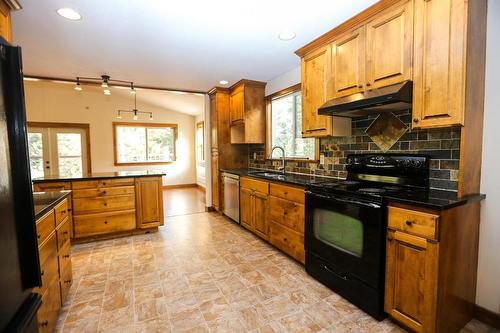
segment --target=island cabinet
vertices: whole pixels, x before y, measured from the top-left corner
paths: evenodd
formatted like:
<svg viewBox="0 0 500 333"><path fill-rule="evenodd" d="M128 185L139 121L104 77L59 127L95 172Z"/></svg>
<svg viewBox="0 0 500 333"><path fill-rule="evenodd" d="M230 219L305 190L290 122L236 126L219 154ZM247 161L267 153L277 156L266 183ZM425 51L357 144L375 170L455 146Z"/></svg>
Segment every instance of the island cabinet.
<svg viewBox="0 0 500 333"><path fill-rule="evenodd" d="M149 178L137 178L135 181L135 188L137 204L137 227L142 229L160 226L164 224L163 209L163 194L161 190L162 185L162 181L161 177L151 177Z"/></svg>
<svg viewBox="0 0 500 333"><path fill-rule="evenodd" d="M265 87L266 83L262 82L243 79L238 82L230 88L229 104L230 126L230 140L231 144L261 144L265 143L266 119L265 102L264 98L265 94Z"/></svg>
<svg viewBox="0 0 500 333"><path fill-rule="evenodd" d="M36 224L40 263L42 283L40 287L34 289L34 291L42 295L42 304L38 312L39 332L52 332L56 324L58 314L68 294L69 289L72 283L71 249L70 238L70 222L68 212L68 199L66 198L37 220Z"/></svg>
<svg viewBox="0 0 500 333"><path fill-rule="evenodd" d="M292 257L303 263L305 259L304 242L304 192L302 188L254 179L247 177L240 178L240 219L241 225Z"/></svg>
<svg viewBox="0 0 500 333"><path fill-rule="evenodd" d="M457 332L472 319L474 309L477 260L477 250L479 226L478 220L473 218L479 210L479 203L475 202L443 211L439 211L399 204L391 204L388 208L388 226L386 251L385 311L395 320L415 332L428 333L452 333Z"/></svg>

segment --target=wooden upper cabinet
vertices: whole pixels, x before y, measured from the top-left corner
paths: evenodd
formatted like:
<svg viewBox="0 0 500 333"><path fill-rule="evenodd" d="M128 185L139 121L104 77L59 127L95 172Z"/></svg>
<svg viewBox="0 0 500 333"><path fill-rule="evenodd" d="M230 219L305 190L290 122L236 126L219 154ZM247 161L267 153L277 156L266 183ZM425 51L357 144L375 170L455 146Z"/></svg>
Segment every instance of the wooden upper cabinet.
<svg viewBox="0 0 500 333"><path fill-rule="evenodd" d="M257 81L245 80L241 80L230 88L230 100L229 104L230 122L230 140L231 144L261 144L265 143L266 117L264 96L266 83Z"/></svg>
<svg viewBox="0 0 500 333"><path fill-rule="evenodd" d="M302 137L315 137L331 135L332 119L330 116L319 116L317 109L329 99L330 81L330 71L331 51L330 47L324 47L308 55L302 59Z"/></svg>
<svg viewBox="0 0 500 333"><path fill-rule="evenodd" d="M12 29L11 16L10 11L11 13L11 8L4 0L0 0L0 36L9 42L12 42Z"/></svg>
<svg viewBox="0 0 500 333"><path fill-rule="evenodd" d="M230 120L231 124L244 120L244 88L243 86L239 86L238 88L233 91L230 95Z"/></svg>
<svg viewBox="0 0 500 333"><path fill-rule="evenodd" d="M411 79L413 31L413 9L411 1L407 1L397 7L388 9L380 14L366 25L366 65L365 69L366 85L367 89L377 88L397 83Z"/></svg>
<svg viewBox="0 0 500 333"><path fill-rule="evenodd" d="M413 128L420 128L439 127L464 124L465 96L466 47L467 17L467 0L415 0L414 11L414 29L413 118Z"/></svg>
<svg viewBox="0 0 500 333"><path fill-rule="evenodd" d="M423 333L435 333L438 274L438 245L423 238L396 231L388 230L386 263L385 311L392 317L416 332Z"/></svg>
<svg viewBox="0 0 500 333"><path fill-rule="evenodd" d="M336 98L360 92L364 90L365 72L365 27L363 26L353 31L340 36L333 44L332 49L332 65L333 97Z"/></svg>
<svg viewBox="0 0 500 333"><path fill-rule="evenodd" d="M163 194L161 190L162 186L162 177L144 177L136 179L136 186L137 216L137 228L147 228L162 225L164 224L163 207Z"/></svg>

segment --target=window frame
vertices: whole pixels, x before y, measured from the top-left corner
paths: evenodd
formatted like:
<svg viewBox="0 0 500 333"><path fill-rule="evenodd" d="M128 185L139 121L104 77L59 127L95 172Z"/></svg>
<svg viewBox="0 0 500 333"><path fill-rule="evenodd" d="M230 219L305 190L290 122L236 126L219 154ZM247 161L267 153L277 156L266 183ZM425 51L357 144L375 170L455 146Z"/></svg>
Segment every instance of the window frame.
<svg viewBox="0 0 500 333"><path fill-rule="evenodd" d="M205 162L205 151L204 153L205 145L205 137L204 139L205 133L205 128L204 121L199 121L201 122L196 123L196 132L195 134L197 138L197 133L198 129L201 129L202 133L202 139L201 144L198 145L198 142L195 142L196 148L196 157L198 162ZM198 149L199 147L201 151L200 156L198 156ZM198 158L202 157L201 158L201 159Z"/></svg>
<svg viewBox="0 0 500 333"><path fill-rule="evenodd" d="M266 140L265 155L266 160L281 160L281 158L274 158L271 156L272 144L272 101L279 98L294 94L302 90L301 87L301 83L299 83L281 90L265 97L266 111ZM312 162L319 162L320 156L320 142L319 138L315 138L314 157L313 159L306 158L292 157L285 157L285 161Z"/></svg>
<svg viewBox="0 0 500 333"><path fill-rule="evenodd" d="M113 122L113 138L114 160L114 166L136 166L159 165L165 165L173 163L177 160L177 153L176 149L178 137L178 124L164 123L149 123L127 122ZM174 132L174 138L173 157L172 161L157 161L135 162L118 162L118 135L117 133L118 127L136 127L145 128L147 136L147 129L150 128L173 128ZM147 150L147 137L146 138L146 152Z"/></svg>

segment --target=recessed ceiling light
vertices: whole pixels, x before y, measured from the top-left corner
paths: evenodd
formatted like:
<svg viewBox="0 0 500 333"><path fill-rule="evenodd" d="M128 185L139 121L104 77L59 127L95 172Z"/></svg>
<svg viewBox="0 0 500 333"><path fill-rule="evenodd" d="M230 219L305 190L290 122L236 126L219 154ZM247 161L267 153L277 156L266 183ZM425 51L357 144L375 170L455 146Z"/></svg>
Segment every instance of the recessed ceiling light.
<svg viewBox="0 0 500 333"><path fill-rule="evenodd" d="M77 12L73 9L69 8L61 8L57 10L57 13L61 16L70 20L75 20L73 21L81 20L82 18L82 16Z"/></svg>
<svg viewBox="0 0 500 333"><path fill-rule="evenodd" d="M280 40L286 41L294 39L296 37L296 33L289 31L284 31L286 32L281 32L278 37L279 37Z"/></svg>
<svg viewBox="0 0 500 333"><path fill-rule="evenodd" d="M221 80L218 82L222 85L226 85L230 82L226 80L225 80Z"/></svg>

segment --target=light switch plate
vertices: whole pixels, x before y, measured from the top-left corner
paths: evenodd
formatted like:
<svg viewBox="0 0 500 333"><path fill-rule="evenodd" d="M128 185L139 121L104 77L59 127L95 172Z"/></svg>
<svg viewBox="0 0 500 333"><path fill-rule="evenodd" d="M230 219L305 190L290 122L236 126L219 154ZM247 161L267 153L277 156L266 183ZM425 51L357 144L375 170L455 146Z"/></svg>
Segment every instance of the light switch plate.
<svg viewBox="0 0 500 333"><path fill-rule="evenodd" d="M320 154L320 163L322 166L325 162L325 155L324 154Z"/></svg>
<svg viewBox="0 0 500 333"><path fill-rule="evenodd" d="M253 154L253 159L255 160L257 157L257 155L255 151Z"/></svg>

